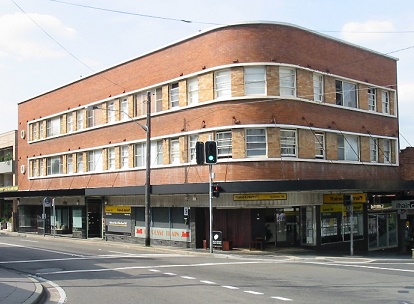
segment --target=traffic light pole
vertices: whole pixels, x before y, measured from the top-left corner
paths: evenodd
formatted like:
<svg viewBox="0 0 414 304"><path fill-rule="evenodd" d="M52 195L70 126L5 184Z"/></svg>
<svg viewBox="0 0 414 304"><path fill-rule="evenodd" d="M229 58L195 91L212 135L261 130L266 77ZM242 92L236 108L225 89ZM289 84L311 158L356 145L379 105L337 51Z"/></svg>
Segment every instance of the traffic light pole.
<svg viewBox="0 0 414 304"><path fill-rule="evenodd" d="M209 235L210 235L209 239L209 243L210 253L213 253L213 218L212 199L212 185L213 175L212 168L212 164L209 164L209 213L210 223L209 227L210 227Z"/></svg>

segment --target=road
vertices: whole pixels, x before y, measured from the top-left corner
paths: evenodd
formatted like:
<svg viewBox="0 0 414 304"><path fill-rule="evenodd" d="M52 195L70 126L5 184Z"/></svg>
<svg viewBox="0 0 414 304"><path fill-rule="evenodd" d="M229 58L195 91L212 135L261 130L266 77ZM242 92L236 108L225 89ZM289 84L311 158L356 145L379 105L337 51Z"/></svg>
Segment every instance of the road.
<svg viewBox="0 0 414 304"><path fill-rule="evenodd" d="M54 293L54 299L48 303L142 303L146 304L169 303L187 304L192 303L339 303L414 303L414 260L409 259L401 260L336 257L294 256L283 256L240 254L210 254L206 251L198 251L158 248L147 248L137 245L129 245L110 242L47 237L14 237L0 234L0 266L30 274L45 282Z"/></svg>

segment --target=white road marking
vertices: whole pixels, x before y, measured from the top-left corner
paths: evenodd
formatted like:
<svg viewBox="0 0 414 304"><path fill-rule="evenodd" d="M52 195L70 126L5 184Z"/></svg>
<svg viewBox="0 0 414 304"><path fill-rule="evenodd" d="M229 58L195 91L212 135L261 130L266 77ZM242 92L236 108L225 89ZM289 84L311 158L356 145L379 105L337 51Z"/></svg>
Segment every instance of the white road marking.
<svg viewBox="0 0 414 304"><path fill-rule="evenodd" d="M203 283L211 285L216 285L216 283L211 281L201 280L199 281L202 283Z"/></svg>
<svg viewBox="0 0 414 304"><path fill-rule="evenodd" d="M343 264L333 263L313 262L303 262L307 264L312 264L330 266L348 267L357 268L362 268L376 270L396 271L397 272L407 272L414 273L414 270L408 269L401 269L395 268L381 267L375 266L361 265Z"/></svg>
<svg viewBox="0 0 414 304"><path fill-rule="evenodd" d="M29 249L35 250L48 252L51 253L55 253L65 255L80 257L84 257L83 255L79 255L71 253L67 253L65 252L52 250L40 248L33 247L20 245L5 243L0 243L0 245L4 245L14 247L24 248Z"/></svg>
<svg viewBox="0 0 414 304"><path fill-rule="evenodd" d="M240 288L233 286L223 286L221 287L234 290L238 290Z"/></svg>
<svg viewBox="0 0 414 304"><path fill-rule="evenodd" d="M262 295L264 294L260 292L245 290L247 291L243 291L243 292L255 295Z"/></svg>
<svg viewBox="0 0 414 304"><path fill-rule="evenodd" d="M283 301L292 301L292 299L288 298L273 296L275 297L271 297L271 298Z"/></svg>
<svg viewBox="0 0 414 304"><path fill-rule="evenodd" d="M172 276L176 276L177 274L169 272L167 272L163 274L166 274L164 275Z"/></svg>
<svg viewBox="0 0 414 304"><path fill-rule="evenodd" d="M195 280L196 278L188 276L181 276L181 278L192 280Z"/></svg>
<svg viewBox="0 0 414 304"><path fill-rule="evenodd" d="M160 270L156 269L149 269L150 272L160 272Z"/></svg>

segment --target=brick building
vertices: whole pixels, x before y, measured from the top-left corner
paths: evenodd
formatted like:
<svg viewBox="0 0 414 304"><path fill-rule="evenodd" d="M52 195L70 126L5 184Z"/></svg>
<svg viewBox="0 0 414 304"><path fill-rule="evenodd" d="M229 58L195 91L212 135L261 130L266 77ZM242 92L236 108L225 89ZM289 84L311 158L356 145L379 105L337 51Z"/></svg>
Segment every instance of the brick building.
<svg viewBox="0 0 414 304"><path fill-rule="evenodd" d="M146 176L146 136L147 92L151 97L151 239L156 243L199 248L209 236L209 165L196 165L195 145L197 141L216 140L218 147L218 163L212 166L214 181L222 190L219 198L213 199L214 229L235 247L249 247L255 239L263 240L269 246L307 246L323 249L349 247L350 220L343 204L344 195L353 194L353 232L357 251L398 246L398 212L378 207L410 186L401 179L398 169L398 116L396 59L388 56L289 24L253 22L219 27L195 35L19 103L19 191L15 193L19 200L19 230L68 234L77 237L102 237L113 240L141 243L144 235L144 195ZM53 208L44 202L45 196L54 198ZM380 233L382 225L388 226L386 236Z"/></svg>

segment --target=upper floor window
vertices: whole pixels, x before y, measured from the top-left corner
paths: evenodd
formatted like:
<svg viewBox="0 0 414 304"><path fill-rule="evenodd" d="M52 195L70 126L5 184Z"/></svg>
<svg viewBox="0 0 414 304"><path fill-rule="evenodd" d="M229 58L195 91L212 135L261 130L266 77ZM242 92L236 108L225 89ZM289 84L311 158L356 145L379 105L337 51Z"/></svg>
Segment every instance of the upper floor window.
<svg viewBox="0 0 414 304"><path fill-rule="evenodd" d="M77 130L80 130L84 128L84 121L83 114L83 110L79 110L77 111L76 112L76 120Z"/></svg>
<svg viewBox="0 0 414 304"><path fill-rule="evenodd" d="M162 88L160 87L158 88L156 88L154 92L154 98L155 102L151 104L153 104L153 110L151 111L156 112L162 111L162 99L163 101L162 92Z"/></svg>
<svg viewBox="0 0 414 304"><path fill-rule="evenodd" d="M382 91L382 112L386 114L390 114L390 109L389 92L387 91Z"/></svg>
<svg viewBox="0 0 414 304"><path fill-rule="evenodd" d="M127 97L123 97L122 99L121 97L120 108L121 120L127 120L129 119L128 104L128 99Z"/></svg>
<svg viewBox="0 0 414 304"><path fill-rule="evenodd" d="M285 156L296 157L297 155L297 143L296 134L297 136L296 130L280 130L280 138L281 156Z"/></svg>
<svg viewBox="0 0 414 304"><path fill-rule="evenodd" d="M135 144L135 149L134 154L135 152L134 159L134 166L137 167L144 167L146 163L146 144L144 143L137 143L139 144Z"/></svg>
<svg viewBox="0 0 414 304"><path fill-rule="evenodd" d="M359 140L358 136L346 135L338 135L337 138L338 160L357 161L359 161L360 150L359 147Z"/></svg>
<svg viewBox="0 0 414 304"><path fill-rule="evenodd" d="M73 169L73 158L72 154L70 154L66 156L66 173L70 174L74 172Z"/></svg>
<svg viewBox="0 0 414 304"><path fill-rule="evenodd" d="M83 153L81 152L76 154L76 163L77 167L76 172L80 173L83 172L84 172L83 159Z"/></svg>
<svg viewBox="0 0 414 304"><path fill-rule="evenodd" d="M315 138L315 158L325 159L325 146L324 133L316 133L314 134Z"/></svg>
<svg viewBox="0 0 414 304"><path fill-rule="evenodd" d="M116 159L115 148L111 147L112 148L108 148L107 154L107 169L110 170L115 170L116 168Z"/></svg>
<svg viewBox="0 0 414 304"><path fill-rule="evenodd" d="M191 162L195 163L196 161L196 143L198 140L199 136L197 135L190 135L188 139L188 158L189 162Z"/></svg>
<svg viewBox="0 0 414 304"><path fill-rule="evenodd" d="M384 163L391 163L391 159L392 155L391 151L391 140L387 139L386 138L383 142L383 149L384 159Z"/></svg>
<svg viewBox="0 0 414 304"><path fill-rule="evenodd" d="M220 98L231 97L231 71L229 70L223 70L215 72L214 78L215 76L214 82L215 94L215 98Z"/></svg>
<svg viewBox="0 0 414 304"><path fill-rule="evenodd" d="M31 165L32 171L31 169L32 175L30 176L35 177L40 176L39 169L39 161L41 160L33 160L32 162L31 160Z"/></svg>
<svg viewBox="0 0 414 304"><path fill-rule="evenodd" d="M44 124L42 120L40 123L39 121L39 137L40 139L44 138L45 134L44 136Z"/></svg>
<svg viewBox="0 0 414 304"><path fill-rule="evenodd" d="M179 84L178 82L170 85L170 108L178 107L179 105Z"/></svg>
<svg viewBox="0 0 414 304"><path fill-rule="evenodd" d="M129 149L128 145L123 145L125 146L121 146L120 157L121 158L120 160L121 168L124 169L128 168L129 166Z"/></svg>
<svg viewBox="0 0 414 304"><path fill-rule="evenodd" d="M265 95L266 93L266 71L265 67L245 67L244 70L244 79L245 95Z"/></svg>
<svg viewBox="0 0 414 304"><path fill-rule="evenodd" d="M376 89L374 88L369 88L368 91L368 102L369 110L372 111L376 111Z"/></svg>
<svg viewBox="0 0 414 304"><path fill-rule="evenodd" d="M266 156L267 154L267 148L266 129L246 129L246 156L249 157Z"/></svg>
<svg viewBox="0 0 414 304"><path fill-rule="evenodd" d="M163 163L163 141L161 140L157 140L159 141L151 142L151 165L162 165Z"/></svg>
<svg viewBox="0 0 414 304"><path fill-rule="evenodd" d="M39 159L39 176L44 176L44 161L43 159Z"/></svg>
<svg viewBox="0 0 414 304"><path fill-rule="evenodd" d="M74 131L73 118L73 113L69 113L67 114L67 118L66 125L67 133L72 132Z"/></svg>
<svg viewBox="0 0 414 304"><path fill-rule="evenodd" d="M198 78L196 77L188 80L187 86L189 87L187 88L188 94L188 103L191 104L197 104L198 102L198 89L199 91L198 84Z"/></svg>
<svg viewBox="0 0 414 304"><path fill-rule="evenodd" d="M323 75L319 74L313 74L313 85L314 97L314 101L322 102L323 100L324 87L323 86Z"/></svg>
<svg viewBox="0 0 414 304"><path fill-rule="evenodd" d="M221 132L217 132L216 135L217 147L218 153L218 157L232 157L232 132L230 131L223 131Z"/></svg>
<svg viewBox="0 0 414 304"><path fill-rule="evenodd" d="M170 163L173 164L179 164L180 162L180 160L179 139L171 139L170 142Z"/></svg>
<svg viewBox="0 0 414 304"><path fill-rule="evenodd" d="M56 156L58 157L53 157L47 158L47 175L52 175L61 174L62 172L62 157L60 156Z"/></svg>
<svg viewBox="0 0 414 304"><path fill-rule="evenodd" d="M32 124L32 140L37 140L39 137L38 131L39 127L39 123L36 123Z"/></svg>
<svg viewBox="0 0 414 304"><path fill-rule="evenodd" d="M87 110L87 125L88 127L92 127L95 126L95 109L92 108Z"/></svg>
<svg viewBox="0 0 414 304"><path fill-rule="evenodd" d="M46 123L47 125L47 137L55 136L60 134L60 117L56 117L54 118L48 119Z"/></svg>
<svg viewBox="0 0 414 304"><path fill-rule="evenodd" d="M280 91L280 95L283 96L296 96L296 73L295 69L287 68L279 68L279 75Z"/></svg>
<svg viewBox="0 0 414 304"><path fill-rule="evenodd" d="M88 153L88 171L91 172L96 171L94 172L99 172L103 170L102 150L100 149L96 150L90 151Z"/></svg>
<svg viewBox="0 0 414 304"><path fill-rule="evenodd" d="M336 104L348 107L357 108L357 89L356 84L349 83L344 81L336 80L335 85L336 83Z"/></svg>
<svg viewBox="0 0 414 304"><path fill-rule="evenodd" d="M146 115L147 109L147 97L148 99L147 93L143 92L136 94L135 99L135 116L139 116Z"/></svg>
<svg viewBox="0 0 414 304"><path fill-rule="evenodd" d="M109 101L107 107L107 117L108 123L112 123L116 121L116 112L115 105L114 101Z"/></svg>
<svg viewBox="0 0 414 304"><path fill-rule="evenodd" d="M370 161L373 162L378 162L378 139L370 137Z"/></svg>

